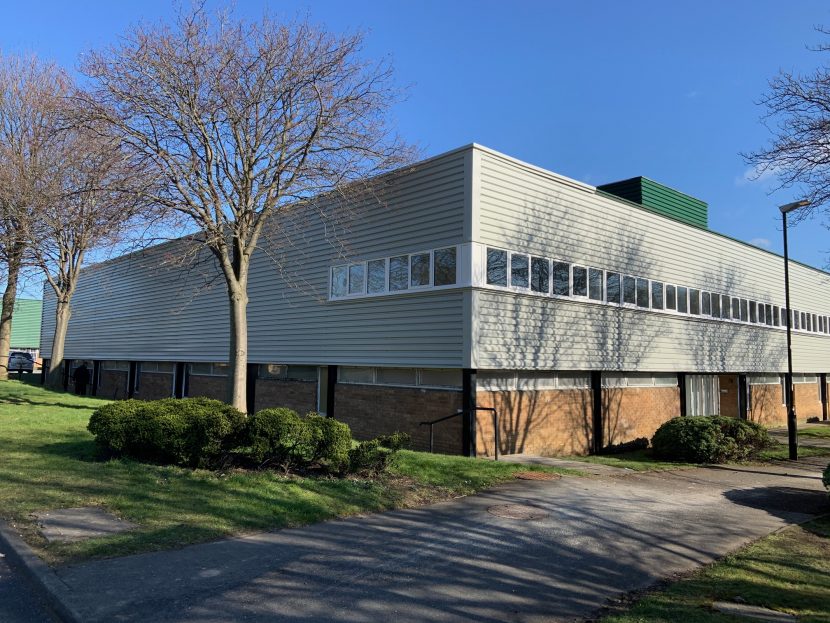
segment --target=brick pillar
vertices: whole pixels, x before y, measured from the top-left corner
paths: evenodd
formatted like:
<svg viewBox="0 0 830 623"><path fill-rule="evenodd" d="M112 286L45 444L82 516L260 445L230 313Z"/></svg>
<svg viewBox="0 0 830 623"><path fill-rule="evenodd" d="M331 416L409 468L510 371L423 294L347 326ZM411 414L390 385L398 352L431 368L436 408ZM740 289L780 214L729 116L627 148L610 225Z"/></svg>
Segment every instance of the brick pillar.
<svg viewBox="0 0 830 623"><path fill-rule="evenodd" d="M463 418L462 439L462 455L470 457L476 457L476 369L462 369L462 404Z"/></svg>

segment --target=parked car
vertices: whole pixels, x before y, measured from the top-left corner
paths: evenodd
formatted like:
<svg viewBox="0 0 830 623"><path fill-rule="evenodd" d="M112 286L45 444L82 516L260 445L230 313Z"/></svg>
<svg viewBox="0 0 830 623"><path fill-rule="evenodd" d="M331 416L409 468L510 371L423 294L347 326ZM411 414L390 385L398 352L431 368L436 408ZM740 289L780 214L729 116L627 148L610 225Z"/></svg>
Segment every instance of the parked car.
<svg viewBox="0 0 830 623"><path fill-rule="evenodd" d="M9 372L16 372L20 371L29 372L34 372L34 358L30 353L18 351L12 351L9 355L9 361L8 368Z"/></svg>

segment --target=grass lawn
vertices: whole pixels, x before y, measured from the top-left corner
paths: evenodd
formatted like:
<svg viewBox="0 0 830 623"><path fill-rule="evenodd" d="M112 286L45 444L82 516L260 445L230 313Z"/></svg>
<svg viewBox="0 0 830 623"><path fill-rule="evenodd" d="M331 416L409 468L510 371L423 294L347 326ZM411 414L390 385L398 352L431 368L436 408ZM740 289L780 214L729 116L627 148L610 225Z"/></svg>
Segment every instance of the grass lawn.
<svg viewBox="0 0 830 623"><path fill-rule="evenodd" d="M302 525L332 518L402 507L469 494L512 478L516 472L535 470L565 473L569 470L488 461L404 451L388 476L377 479L306 477L287 477L269 471L249 472L238 470L222 473L143 464L126 460L98 461L94 441L86 427L91 411L106 401L53 392L21 381L0 381L0 518L16 523L24 537L48 562L54 564L93 557L113 556L174 547L240 533ZM46 543L34 526L30 513L44 510L98 505L141 526L136 532L71 544Z"/></svg>
<svg viewBox="0 0 830 623"><path fill-rule="evenodd" d="M824 425L817 426L798 428L798 435L801 436L816 438L830 438L830 426Z"/></svg>
<svg viewBox="0 0 830 623"><path fill-rule="evenodd" d="M747 604L765 607L796 615L800 623L830 623L830 518L825 517L800 526L794 526L760 540L691 576L670 585L663 590L648 594L625 611L603 618L603 623L729 623L751 619L739 619L712 611L711 604L715 601L734 601L736 597L742 598Z"/></svg>
<svg viewBox="0 0 830 623"><path fill-rule="evenodd" d="M688 463L663 461L653 457L650 449L633 451L610 455L573 456L568 458L573 460L622 468L627 468L636 471L651 471L672 470L696 467L699 465Z"/></svg>

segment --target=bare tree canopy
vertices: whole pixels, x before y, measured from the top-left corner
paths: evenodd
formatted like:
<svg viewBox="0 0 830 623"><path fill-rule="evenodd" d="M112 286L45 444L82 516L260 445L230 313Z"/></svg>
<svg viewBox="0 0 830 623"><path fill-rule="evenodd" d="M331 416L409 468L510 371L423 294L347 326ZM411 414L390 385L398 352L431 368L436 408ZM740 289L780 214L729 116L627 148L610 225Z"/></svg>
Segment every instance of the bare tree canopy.
<svg viewBox="0 0 830 623"><path fill-rule="evenodd" d="M77 123L75 111L67 109L62 128L56 133L55 166L50 182L40 197L41 206L37 219L33 219L27 232L29 252L35 265L41 269L56 298L56 320L52 346L49 376L49 386L57 388L62 385L63 373L64 345L71 313L71 300L77 286L84 259L89 252L115 246L133 234L133 226L144 227L154 214L153 205L146 200L146 191L154 189L154 181L143 160L136 162L130 151L123 148L119 141L98 130L93 130Z"/></svg>
<svg viewBox="0 0 830 623"><path fill-rule="evenodd" d="M140 26L128 33L117 46L88 55L81 70L92 80L93 90L83 103L93 121L104 124L119 137L125 147L155 166L166 183L152 198L157 204L191 219L220 266L227 287L231 323L229 397L234 406L244 410L247 355L247 289L249 264L268 219L289 203L302 202L315 195L339 189L350 182L390 170L409 160L412 154L390 129L386 118L399 93L391 84L392 72L388 63L371 63L360 59L362 36L334 36L306 22L278 23L266 17L256 23L213 17L199 9L180 17L175 26Z"/></svg>
<svg viewBox="0 0 830 623"><path fill-rule="evenodd" d="M57 164L56 153L57 131L59 127L64 99L71 87L71 82L65 72L51 64L42 62L35 57L0 56L0 260L6 270L0 280L5 282L0 330L0 378L7 377L7 359L10 343L12 317L20 275L30 256L27 234L33 227L42 207L42 199L48 192Z"/></svg>
<svg viewBox="0 0 830 623"><path fill-rule="evenodd" d="M810 74L797 74L783 70L769 82L769 91L759 102L766 110L761 119L774 136L765 148L744 155L747 162L755 166L756 176L771 174L778 178L781 188L796 188L802 197L810 201L810 207L799 210L795 218L805 218L809 213L826 212L830 207L830 66L824 64ZM830 46L822 45L813 49L822 53L830 52ZM818 29L825 34L830 34L828 30Z"/></svg>

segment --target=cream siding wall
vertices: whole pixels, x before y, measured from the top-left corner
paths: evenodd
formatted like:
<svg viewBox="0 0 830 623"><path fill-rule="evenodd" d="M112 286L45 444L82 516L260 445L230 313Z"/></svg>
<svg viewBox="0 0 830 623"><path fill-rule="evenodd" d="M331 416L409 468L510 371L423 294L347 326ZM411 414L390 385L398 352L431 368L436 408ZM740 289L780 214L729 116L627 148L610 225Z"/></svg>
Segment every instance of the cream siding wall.
<svg viewBox="0 0 830 623"><path fill-rule="evenodd" d="M478 149L480 180L478 243L560 259L680 285L739 296L784 307L783 260L772 254L599 195L591 187L524 164L485 149ZM786 368L785 335L782 331L523 295L480 290L475 292L471 306L477 311L473 326L471 366L483 368L587 369L677 371L782 371ZM792 308L830 315L830 275L795 264L791 266ZM794 339L795 368L805 372L830 371L830 337L796 335Z"/></svg>
<svg viewBox="0 0 830 623"><path fill-rule="evenodd" d="M280 219L281 231L271 231L253 258L249 286L249 359L253 362L268 362L459 367L463 364L463 295L460 289L404 294L361 300L328 302L329 269L333 264L424 250L463 242L466 179L464 161L466 150L459 150L421 163L401 173L378 180L368 198L331 202L316 208L288 213ZM226 361L228 346L228 311L223 283L209 257L197 269L183 270L164 261L177 255L182 243L176 242L85 269L75 296L66 347L67 358L193 361ZM49 358L53 328L54 301L46 290L46 309L41 341Z"/></svg>

